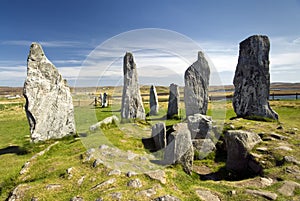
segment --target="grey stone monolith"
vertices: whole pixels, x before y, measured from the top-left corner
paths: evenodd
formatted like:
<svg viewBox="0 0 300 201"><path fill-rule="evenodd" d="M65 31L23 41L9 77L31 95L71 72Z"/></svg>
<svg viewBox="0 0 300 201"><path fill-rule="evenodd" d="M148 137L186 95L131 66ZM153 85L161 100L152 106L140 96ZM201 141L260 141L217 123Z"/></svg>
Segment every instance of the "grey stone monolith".
<svg viewBox="0 0 300 201"><path fill-rule="evenodd" d="M65 136L74 134L75 132L74 110L73 105L72 98L69 87L67 86L66 82L53 64L46 57L40 44L36 43L32 43L27 61L27 76L24 85L23 93L26 100L25 110L30 127L31 138L33 142L44 141L50 139L57 139Z"/></svg>
<svg viewBox="0 0 300 201"><path fill-rule="evenodd" d="M168 105L167 118L171 118L175 116L175 115L179 115L179 112L180 96L178 87L179 86L173 83L172 83L169 88L169 96Z"/></svg>
<svg viewBox="0 0 300 201"><path fill-rule="evenodd" d="M239 57L238 62L236 69L233 83L235 87L235 90L233 100L233 104L234 110L238 117L243 117L245 118L254 116L263 117L274 119L278 119L278 114L270 108L269 101L270 84L269 61L269 56L270 44L269 40L267 36L255 35L248 38L240 43Z"/></svg>
<svg viewBox="0 0 300 201"><path fill-rule="evenodd" d="M157 115L158 113L159 107L157 94L155 86L151 85L150 90L150 101L149 99L150 105L150 110L149 114L152 115Z"/></svg>
<svg viewBox="0 0 300 201"><path fill-rule="evenodd" d="M143 105L142 99L139 88L138 82L138 78L136 66L132 53L126 52L123 62L123 66L124 82L122 98L121 115L122 119L145 119L145 111Z"/></svg>
<svg viewBox="0 0 300 201"><path fill-rule="evenodd" d="M203 52L199 51L198 53L198 57L197 61L192 64L185 72L184 78L185 82L184 94L184 98L186 113L186 117L193 115L197 113L203 114L205 115L207 111L209 97L208 94L209 81L210 73L210 69L208 61L207 61Z"/></svg>

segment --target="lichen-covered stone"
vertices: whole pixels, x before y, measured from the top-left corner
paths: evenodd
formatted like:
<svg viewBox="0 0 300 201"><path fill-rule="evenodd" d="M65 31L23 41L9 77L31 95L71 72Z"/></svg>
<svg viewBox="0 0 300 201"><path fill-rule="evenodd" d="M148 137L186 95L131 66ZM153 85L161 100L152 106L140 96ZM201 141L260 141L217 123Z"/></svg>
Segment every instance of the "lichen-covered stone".
<svg viewBox="0 0 300 201"><path fill-rule="evenodd" d="M141 119L145 119L145 111L143 105L142 99L139 88L138 82L138 78L136 66L132 53L126 52L125 56L124 57L123 64L124 82L122 98L121 117L124 119L134 119L136 118Z"/></svg>
<svg viewBox="0 0 300 201"><path fill-rule="evenodd" d="M31 138L33 142L44 141L50 139L57 139L69 135L74 134L75 132L74 112L72 98L69 87L67 86L66 82L52 63L47 59L41 46L37 43L32 43L27 61L27 77L24 86L24 96L26 99L25 109L28 121L30 126Z"/></svg>
<svg viewBox="0 0 300 201"><path fill-rule="evenodd" d="M179 109L180 99L180 95L178 87L179 86L173 83L172 83L169 88L170 88L168 104L167 118L172 118L176 115L179 115Z"/></svg>
<svg viewBox="0 0 300 201"><path fill-rule="evenodd" d="M210 69L209 64L207 61L203 52L199 51L198 53L198 57L197 61L192 64L185 72L184 78L185 82L184 95L184 99L186 111L186 115L187 117L194 114L198 113L202 114L206 114L207 110L208 102L208 90L210 73Z"/></svg>
<svg viewBox="0 0 300 201"><path fill-rule="evenodd" d="M274 111L271 108L268 101L269 97L270 84L269 61L269 56L270 44L269 40L267 36L255 35L248 38L240 43L239 57L238 62L236 69L233 83L235 87L235 90L233 100L233 106L236 113L238 117L247 117L256 116L270 118L274 119L278 119L278 114Z"/></svg>

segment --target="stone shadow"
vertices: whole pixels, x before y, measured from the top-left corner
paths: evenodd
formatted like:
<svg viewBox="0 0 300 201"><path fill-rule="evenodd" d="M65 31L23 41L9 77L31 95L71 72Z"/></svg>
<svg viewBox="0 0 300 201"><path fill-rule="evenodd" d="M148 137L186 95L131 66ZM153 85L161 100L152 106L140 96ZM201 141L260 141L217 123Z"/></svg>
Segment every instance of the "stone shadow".
<svg viewBox="0 0 300 201"><path fill-rule="evenodd" d="M8 147L0 149L0 155L9 154L24 155L28 153L24 148L17 146L8 146Z"/></svg>

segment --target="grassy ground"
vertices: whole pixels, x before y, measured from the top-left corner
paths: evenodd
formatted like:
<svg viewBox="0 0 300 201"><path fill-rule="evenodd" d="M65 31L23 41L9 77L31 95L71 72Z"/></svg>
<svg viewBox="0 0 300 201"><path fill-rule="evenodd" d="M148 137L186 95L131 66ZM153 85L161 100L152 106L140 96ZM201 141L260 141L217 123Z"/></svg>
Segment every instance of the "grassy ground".
<svg viewBox="0 0 300 201"><path fill-rule="evenodd" d="M254 150L254 153L262 155L262 160L266 160L264 175L276 181L273 185L266 187L236 185L237 181L229 181L225 179L228 174L224 168L226 157L224 153L220 156L212 154L206 159L194 163L194 173L190 176L185 174L179 165L172 166L165 169L167 179L165 184L150 178L142 173L129 178L124 172L120 175L109 176L110 169L102 165L92 167L93 160L85 160L86 145L83 138L69 137L61 140L43 155L38 157L31 162L30 171L22 175L19 174L23 164L33 156L51 145L55 141L48 141L44 143L33 144L29 143L29 129L22 103L10 103L0 104L0 200L5 200L13 189L20 184L25 184L20 188L23 193L23 200L29 200L35 196L40 200L68 200L77 195L82 197L86 200L95 200L100 197L106 200L112 200L111 194L115 192L122 192L122 200L151 200L137 195L139 191L155 188L156 194L150 198L158 197L162 195L170 194L185 200L200 200L196 193L196 189L208 189L218 195L223 200L265 200L264 198L251 196L243 192L247 188L265 190L278 193L278 200L295 200L300 199L300 190L295 191L294 197L285 197L277 192L284 180L300 181L292 175L286 173L287 164L279 165L275 162L280 161L285 155L291 155L300 160L299 146L300 142L300 133L296 128L300 129L300 101L271 101L271 105L278 113L280 118L279 122L274 121L266 122L241 119L229 120L235 115L230 102L224 103L226 110L220 105L210 104L208 114L214 114L216 118L222 118L224 111L226 116L224 129L228 129L231 124L236 129L251 130L257 133L261 133L266 136L277 133L289 138L282 141L265 141L257 146L263 146L268 148L268 153L263 154ZM137 130L133 130L131 125L125 124L120 127L114 127L104 130L105 137L116 146L124 150L132 150L136 153L146 153L140 140L140 129L149 134L151 124L162 120L166 112L166 106L163 102L158 116L148 118L148 123L141 124L136 122ZM92 106L88 106L90 112L79 111L80 107L75 109L82 115L76 116L77 122L80 121L79 133L87 132L86 128L94 122L115 114L119 115L118 108L113 108L115 112L111 113L111 108L98 108L94 111ZM205 172L212 173L216 172L222 176L220 181L204 180L200 178ZM141 188L127 187L127 183L134 178L139 178L143 185ZM115 183L109 184L98 189L91 190L95 185L113 178L117 179ZM281 144L287 145L293 149L288 151L275 149ZM181 121L180 120L163 120L168 125ZM71 167L71 176L65 171ZM236 191L236 195L230 195L232 190ZM82 184L77 183L84 177ZM184 109L181 116L184 120ZM284 129L276 129L281 125ZM55 187L50 188L50 184Z"/></svg>

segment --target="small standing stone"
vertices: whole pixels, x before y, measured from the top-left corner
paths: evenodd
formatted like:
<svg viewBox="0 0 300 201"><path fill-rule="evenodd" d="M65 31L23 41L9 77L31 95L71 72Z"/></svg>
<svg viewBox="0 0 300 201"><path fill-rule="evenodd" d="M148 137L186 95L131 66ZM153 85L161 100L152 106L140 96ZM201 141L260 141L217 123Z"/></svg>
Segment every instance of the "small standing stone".
<svg viewBox="0 0 300 201"><path fill-rule="evenodd" d="M179 92L178 85L172 83L169 88L170 88L169 97L168 105L167 118L171 118L175 115L179 115L179 110L180 96Z"/></svg>
<svg viewBox="0 0 300 201"><path fill-rule="evenodd" d="M210 73L210 69L209 64L207 61L203 52L199 51L198 54L198 60L189 67L185 72L184 79L185 79L184 98L185 105L186 111L186 117L193 115L197 113L203 114L205 115L207 111L209 97L208 94L208 90Z"/></svg>
<svg viewBox="0 0 300 201"><path fill-rule="evenodd" d="M107 93L104 93L102 99L102 106L103 108L108 106L108 102L107 104L108 100L107 102L108 97Z"/></svg>
<svg viewBox="0 0 300 201"><path fill-rule="evenodd" d="M235 90L233 100L233 106L236 113L238 117L247 117L256 116L269 118L274 119L278 119L278 114L270 108L269 101L270 84L269 61L269 56L270 44L269 40L267 36L255 35L248 38L240 43L239 57L238 62L236 69L233 83L235 87Z"/></svg>
<svg viewBox="0 0 300 201"><path fill-rule="evenodd" d="M123 69L124 77L124 82L122 98L121 115L122 119L134 119L136 118L141 119L145 119L145 111L143 105L142 99L139 88L138 82L138 78L136 66L132 53L126 52L125 56L124 57Z"/></svg>
<svg viewBox="0 0 300 201"><path fill-rule="evenodd" d="M151 85L150 90L150 113L148 114L153 115L157 115L159 108L158 99L156 90L155 86Z"/></svg>
<svg viewBox="0 0 300 201"><path fill-rule="evenodd" d="M153 138L156 149L157 150L159 150L165 148L167 143L166 136L166 130L165 123L160 122L155 124L152 127L152 138Z"/></svg>

